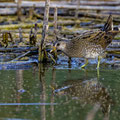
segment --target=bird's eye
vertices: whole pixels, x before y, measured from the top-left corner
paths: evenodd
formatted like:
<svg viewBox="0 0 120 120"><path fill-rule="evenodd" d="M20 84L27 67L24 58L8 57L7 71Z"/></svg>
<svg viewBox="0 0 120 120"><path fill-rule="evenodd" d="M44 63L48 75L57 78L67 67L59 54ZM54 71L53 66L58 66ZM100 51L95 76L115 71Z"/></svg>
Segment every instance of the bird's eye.
<svg viewBox="0 0 120 120"><path fill-rule="evenodd" d="M61 43L57 43L57 46L61 45L59 44Z"/></svg>

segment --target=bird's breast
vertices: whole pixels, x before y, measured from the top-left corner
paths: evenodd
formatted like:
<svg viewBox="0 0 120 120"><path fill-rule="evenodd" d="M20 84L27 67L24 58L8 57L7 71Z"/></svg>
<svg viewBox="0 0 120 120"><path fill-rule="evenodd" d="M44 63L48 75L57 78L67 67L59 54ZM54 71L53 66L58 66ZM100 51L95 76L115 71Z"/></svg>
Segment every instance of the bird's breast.
<svg viewBox="0 0 120 120"><path fill-rule="evenodd" d="M98 58L96 57L101 56L104 51L102 47L98 45L99 46L91 46L87 48L83 51L86 51L84 53L84 57L87 58Z"/></svg>
<svg viewBox="0 0 120 120"><path fill-rule="evenodd" d="M78 45L80 46L76 45L78 46L72 46L70 47L69 45L69 47L65 49L64 53L68 56L70 57L74 57L79 58L79 57L90 58L96 58L101 55L104 51L104 49L99 45L91 44L87 43L89 44Z"/></svg>

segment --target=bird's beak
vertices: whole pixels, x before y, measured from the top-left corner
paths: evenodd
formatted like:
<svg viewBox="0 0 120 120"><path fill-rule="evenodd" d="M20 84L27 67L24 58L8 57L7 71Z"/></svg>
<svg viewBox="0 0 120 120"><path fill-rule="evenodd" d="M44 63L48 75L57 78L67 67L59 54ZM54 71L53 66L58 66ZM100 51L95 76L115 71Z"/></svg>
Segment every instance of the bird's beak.
<svg viewBox="0 0 120 120"><path fill-rule="evenodd" d="M53 48L50 52L51 53L56 51L56 47L54 45Z"/></svg>

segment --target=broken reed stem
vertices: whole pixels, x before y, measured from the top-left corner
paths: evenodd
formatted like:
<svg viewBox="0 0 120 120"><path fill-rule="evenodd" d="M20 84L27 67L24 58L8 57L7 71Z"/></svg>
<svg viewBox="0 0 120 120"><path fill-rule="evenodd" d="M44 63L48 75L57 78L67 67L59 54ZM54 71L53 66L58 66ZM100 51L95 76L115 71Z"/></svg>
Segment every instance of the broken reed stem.
<svg viewBox="0 0 120 120"><path fill-rule="evenodd" d="M57 8L58 7L54 8L54 23L53 21L54 29L54 41L58 40L57 39ZM57 59L57 52L55 50L54 54L54 58Z"/></svg>
<svg viewBox="0 0 120 120"><path fill-rule="evenodd" d="M54 24L54 30L55 40L56 40L57 28L57 8L58 7L54 8L54 21L53 26Z"/></svg>
<svg viewBox="0 0 120 120"><path fill-rule="evenodd" d="M79 14L79 12L80 0L77 0L77 6L75 14L75 18L78 18Z"/></svg>
<svg viewBox="0 0 120 120"><path fill-rule="evenodd" d="M41 42L39 46L39 59L38 57L39 62L42 62L42 50L44 42L46 38L48 28L48 24L49 12L50 0L46 0L45 5L44 19L43 24L42 37Z"/></svg>
<svg viewBox="0 0 120 120"><path fill-rule="evenodd" d="M17 12L18 20L21 21L22 19L21 15L22 16L21 6L22 0L18 0L17 5Z"/></svg>
<svg viewBox="0 0 120 120"><path fill-rule="evenodd" d="M32 5L34 6L30 7L29 12L29 18L32 19L34 14L35 4Z"/></svg>
<svg viewBox="0 0 120 120"><path fill-rule="evenodd" d="M43 29L42 34L41 47L43 46L44 40L45 40L48 28L48 24L49 12L49 8L50 0L46 0L45 7L44 19L43 24Z"/></svg>
<svg viewBox="0 0 120 120"><path fill-rule="evenodd" d="M37 24L36 22L34 28L31 28L31 30L29 36L29 42L30 46L36 46L37 38L37 31L38 27L37 29Z"/></svg>
<svg viewBox="0 0 120 120"><path fill-rule="evenodd" d="M23 39L22 30L23 29L19 28L19 42L23 42Z"/></svg>

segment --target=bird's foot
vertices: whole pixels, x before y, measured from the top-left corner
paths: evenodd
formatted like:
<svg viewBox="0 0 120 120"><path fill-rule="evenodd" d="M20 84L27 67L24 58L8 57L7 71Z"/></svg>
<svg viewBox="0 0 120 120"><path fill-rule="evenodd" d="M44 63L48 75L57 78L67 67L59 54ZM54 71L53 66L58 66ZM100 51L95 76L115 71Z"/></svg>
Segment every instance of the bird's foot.
<svg viewBox="0 0 120 120"><path fill-rule="evenodd" d="M85 69L85 68L88 64L88 59L86 59L85 65L84 63L81 67L81 69Z"/></svg>
<svg viewBox="0 0 120 120"><path fill-rule="evenodd" d="M81 69L85 69L86 65L87 64L83 64L81 67Z"/></svg>

